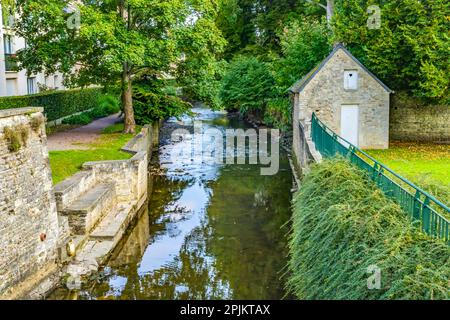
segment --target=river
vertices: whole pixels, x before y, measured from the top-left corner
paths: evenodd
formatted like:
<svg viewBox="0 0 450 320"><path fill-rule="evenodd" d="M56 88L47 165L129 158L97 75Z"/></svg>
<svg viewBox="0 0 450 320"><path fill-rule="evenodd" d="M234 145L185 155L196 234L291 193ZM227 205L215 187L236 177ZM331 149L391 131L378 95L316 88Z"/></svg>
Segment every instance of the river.
<svg viewBox="0 0 450 320"><path fill-rule="evenodd" d="M192 140L183 139L173 142L169 133L176 128L192 129L194 120L201 120L203 129L216 128L223 130L230 128L249 128L244 122L223 112L215 112L201 107L193 109L194 117L184 117L180 120L171 119L164 124L161 133L159 154L155 156L151 170L152 175L148 205L144 207L105 267L97 274L92 276L82 290L72 291L60 288L51 295L50 299L281 299L285 296L283 272L287 262L287 239L288 227L286 223L290 217L290 203L292 179L286 154L280 153L279 171L276 175L266 176L260 174L260 165L214 164L195 161L195 155L186 155L182 158L173 158L175 148L190 148Z"/></svg>

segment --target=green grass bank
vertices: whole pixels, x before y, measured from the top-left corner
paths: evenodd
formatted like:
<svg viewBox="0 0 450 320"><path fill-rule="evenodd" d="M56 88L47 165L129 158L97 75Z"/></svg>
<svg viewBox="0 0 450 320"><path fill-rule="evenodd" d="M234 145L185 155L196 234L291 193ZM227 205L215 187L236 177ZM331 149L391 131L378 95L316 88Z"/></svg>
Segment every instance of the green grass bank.
<svg viewBox="0 0 450 320"><path fill-rule="evenodd" d="M105 128L99 138L92 143L85 145L86 150L75 150L53 151L49 151L50 165L52 172L53 183L56 184L60 182L79 171L82 167L83 163L90 161L117 160L128 159L132 157L131 154L121 151L121 149L129 140L133 138L134 134L123 134L123 123L119 123ZM139 132L140 128L139 126L135 131Z"/></svg>
<svg viewBox="0 0 450 320"><path fill-rule="evenodd" d="M305 176L301 188L294 196L292 230L289 241L290 260L288 265L289 273L288 290L299 299L448 299L450 295L449 287L450 271L450 246L441 241L432 239L420 232L396 203L386 197L363 172L342 159L333 159L313 166L311 172ZM379 289L368 289L368 281L372 283L370 266L376 266L380 271L381 285Z"/></svg>
<svg viewBox="0 0 450 320"><path fill-rule="evenodd" d="M450 205L450 145L446 144L425 143L413 142L402 142L392 141L388 150L368 150L367 152L378 160L426 191L432 194L445 204Z"/></svg>

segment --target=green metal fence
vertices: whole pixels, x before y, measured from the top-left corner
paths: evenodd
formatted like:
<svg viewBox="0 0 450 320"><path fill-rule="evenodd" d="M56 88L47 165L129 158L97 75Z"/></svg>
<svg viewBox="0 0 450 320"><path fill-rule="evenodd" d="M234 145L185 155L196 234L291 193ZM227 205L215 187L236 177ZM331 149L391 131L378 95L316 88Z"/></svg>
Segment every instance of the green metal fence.
<svg viewBox="0 0 450 320"><path fill-rule="evenodd" d="M345 157L362 169L368 172L373 181L383 190L386 195L392 198L399 203L399 204L412 220L420 222L420 228L430 236L442 239L450 244L449 220L444 217L450 216L450 208L426 192L416 186L387 167L360 149L350 143L335 133L319 120L313 113L311 127L311 136L317 150L324 157L331 157L338 154Z"/></svg>

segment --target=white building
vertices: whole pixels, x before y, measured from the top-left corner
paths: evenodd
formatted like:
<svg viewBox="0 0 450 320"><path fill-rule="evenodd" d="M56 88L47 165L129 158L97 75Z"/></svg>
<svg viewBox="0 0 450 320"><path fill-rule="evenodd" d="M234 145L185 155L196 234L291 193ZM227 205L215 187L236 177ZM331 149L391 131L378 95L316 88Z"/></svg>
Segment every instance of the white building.
<svg viewBox="0 0 450 320"><path fill-rule="evenodd" d="M14 20L12 17L5 19L0 5L0 96L11 96L31 94L40 92L40 88L57 89L64 89L63 82L63 78L62 74L54 74L46 76L44 73L34 74L28 77L26 70L16 71L15 64L11 59L17 51L25 47L26 44L25 39L15 36L11 28Z"/></svg>

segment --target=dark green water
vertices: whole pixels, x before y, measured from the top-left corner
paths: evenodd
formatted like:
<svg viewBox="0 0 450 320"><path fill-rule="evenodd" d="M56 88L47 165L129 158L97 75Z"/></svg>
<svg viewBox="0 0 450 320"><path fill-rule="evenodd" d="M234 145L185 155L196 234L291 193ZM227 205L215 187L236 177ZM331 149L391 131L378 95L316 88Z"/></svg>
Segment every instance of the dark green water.
<svg viewBox="0 0 450 320"><path fill-rule="evenodd" d="M171 152L182 144L188 145L191 141L170 142L166 134L179 124L190 127L193 119L185 118L180 124L175 120L166 124L162 131L161 147L155 167L163 172L153 177L151 199L129 231L127 236L117 248L107 266L79 291L56 290L50 298L111 299L280 299L285 296L283 270L286 263L286 235L289 227L284 225L290 216L290 202L291 174L286 155L281 153L279 174L271 176L261 176L259 165L213 165L182 160L172 161ZM245 126L240 120L228 118L225 114L203 109L194 109L204 126L221 128L241 128Z"/></svg>

